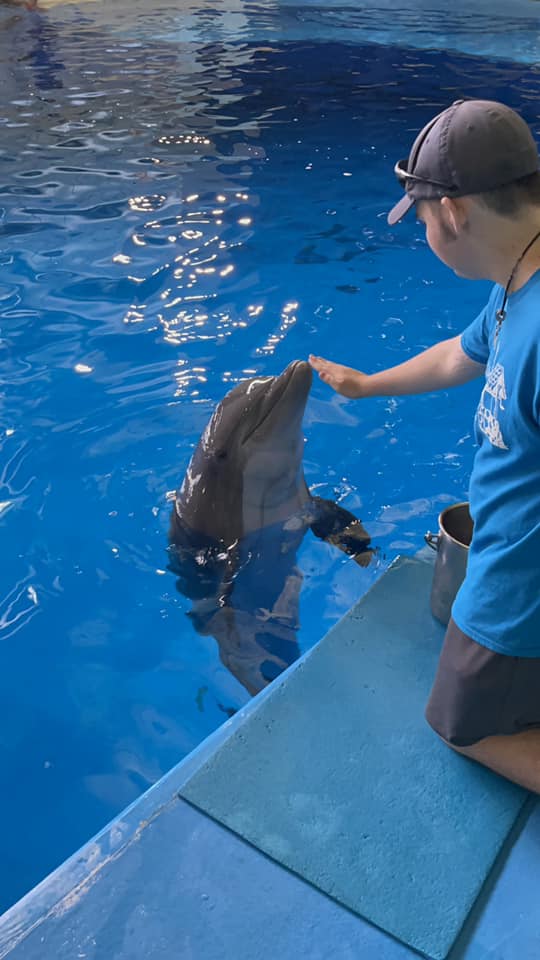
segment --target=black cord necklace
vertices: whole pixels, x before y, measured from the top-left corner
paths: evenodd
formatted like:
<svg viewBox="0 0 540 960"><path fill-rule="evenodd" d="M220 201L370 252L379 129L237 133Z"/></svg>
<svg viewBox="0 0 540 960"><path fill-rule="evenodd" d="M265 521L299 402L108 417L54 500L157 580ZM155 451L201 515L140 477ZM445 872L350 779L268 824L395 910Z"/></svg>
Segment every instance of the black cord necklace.
<svg viewBox="0 0 540 960"><path fill-rule="evenodd" d="M525 255L540 236L540 229L529 242L515 263L504 291L504 295L502 305L496 313L496 326L494 340L496 341L500 331L503 322L506 316L506 306L509 294L510 288L517 270Z"/></svg>

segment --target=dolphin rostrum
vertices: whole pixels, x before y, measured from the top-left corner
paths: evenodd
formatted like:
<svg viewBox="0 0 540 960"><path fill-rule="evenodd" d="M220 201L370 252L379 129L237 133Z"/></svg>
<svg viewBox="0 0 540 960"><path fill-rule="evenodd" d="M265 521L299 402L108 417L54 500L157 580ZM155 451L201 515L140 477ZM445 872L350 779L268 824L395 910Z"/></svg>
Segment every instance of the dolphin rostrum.
<svg viewBox="0 0 540 960"><path fill-rule="evenodd" d="M364 567L372 557L369 536L357 518L334 502L310 495L304 477L302 420L312 380L312 369L306 361L293 361L280 376L263 376L241 382L224 397L204 430L175 498L169 530L169 568L178 576L177 589L193 602L189 615L198 633L216 637L222 661L250 693L254 695L300 655L297 640L299 595L303 577L296 563L296 553L308 528L318 537L337 546Z"/></svg>

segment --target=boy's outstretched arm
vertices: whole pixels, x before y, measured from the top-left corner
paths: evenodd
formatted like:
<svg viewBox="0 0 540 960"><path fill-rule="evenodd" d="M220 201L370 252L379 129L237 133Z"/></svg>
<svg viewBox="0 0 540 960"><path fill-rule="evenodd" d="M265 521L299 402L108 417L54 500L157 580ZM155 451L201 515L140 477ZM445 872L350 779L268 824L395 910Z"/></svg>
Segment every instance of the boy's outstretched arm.
<svg viewBox="0 0 540 960"><path fill-rule="evenodd" d="M359 398L424 393L459 385L481 376L485 369L484 365L471 360L461 347L461 335L439 343L399 365L371 375L337 363L313 355L309 355L309 362L321 379L339 393L350 398Z"/></svg>

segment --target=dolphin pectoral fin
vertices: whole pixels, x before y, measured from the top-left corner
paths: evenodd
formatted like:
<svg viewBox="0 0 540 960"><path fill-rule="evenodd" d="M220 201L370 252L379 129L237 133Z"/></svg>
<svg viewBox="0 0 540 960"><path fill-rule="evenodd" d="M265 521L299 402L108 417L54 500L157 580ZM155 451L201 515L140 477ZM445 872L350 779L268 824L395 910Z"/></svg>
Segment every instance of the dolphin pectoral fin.
<svg viewBox="0 0 540 960"><path fill-rule="evenodd" d="M219 610L209 622L206 633L214 636L218 644L219 656L222 663L245 688L251 695L255 695L293 662L297 659L300 653L296 639L295 632L278 624L268 624L260 620L258 616L246 611L225 606Z"/></svg>
<svg viewBox="0 0 540 960"><path fill-rule="evenodd" d="M276 623L294 631L299 630L299 605L303 576L299 568L295 566L285 580L284 585L271 610L259 608L257 612L257 617L261 622Z"/></svg>
<svg viewBox="0 0 540 960"><path fill-rule="evenodd" d="M333 501L317 497L313 497L314 519L311 523L310 527L315 536L332 544L347 554L352 556L359 565L368 566L375 551L370 546L370 537L360 521L351 513L337 504Z"/></svg>

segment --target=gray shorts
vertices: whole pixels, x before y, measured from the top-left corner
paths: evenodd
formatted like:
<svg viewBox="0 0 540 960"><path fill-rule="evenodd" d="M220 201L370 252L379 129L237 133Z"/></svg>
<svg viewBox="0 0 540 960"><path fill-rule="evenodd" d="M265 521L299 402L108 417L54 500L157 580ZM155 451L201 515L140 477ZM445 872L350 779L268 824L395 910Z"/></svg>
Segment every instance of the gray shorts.
<svg viewBox="0 0 540 960"><path fill-rule="evenodd" d="M521 658L499 654L477 643L461 631L451 618L447 629L436 676L426 710L426 719L435 731L448 743L461 747L467 747L489 736L514 734L540 725L540 658Z"/></svg>

